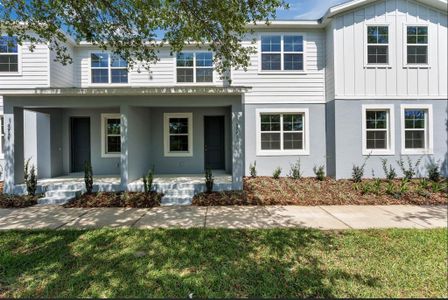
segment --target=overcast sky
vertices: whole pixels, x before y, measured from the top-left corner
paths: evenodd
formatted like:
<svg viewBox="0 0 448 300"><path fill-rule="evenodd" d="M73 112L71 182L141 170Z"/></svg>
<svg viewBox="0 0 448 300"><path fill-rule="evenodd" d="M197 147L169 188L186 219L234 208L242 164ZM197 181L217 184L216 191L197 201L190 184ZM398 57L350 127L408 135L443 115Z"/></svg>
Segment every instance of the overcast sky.
<svg viewBox="0 0 448 300"><path fill-rule="evenodd" d="M299 19L304 20L317 19L323 16L329 7L345 2L348 0L286 0L290 5L290 10L279 10L277 13L277 20L290 20Z"/></svg>

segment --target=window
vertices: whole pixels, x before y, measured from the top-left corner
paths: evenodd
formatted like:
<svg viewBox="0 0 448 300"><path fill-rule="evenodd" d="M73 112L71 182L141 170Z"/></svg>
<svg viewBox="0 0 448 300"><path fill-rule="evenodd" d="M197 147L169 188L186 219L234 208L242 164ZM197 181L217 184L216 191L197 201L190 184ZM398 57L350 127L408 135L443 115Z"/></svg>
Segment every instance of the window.
<svg viewBox="0 0 448 300"><path fill-rule="evenodd" d="M258 155L289 155L308 154L308 137L307 114L307 109L301 110L278 110L257 110L257 145Z"/></svg>
<svg viewBox="0 0 448 300"><path fill-rule="evenodd" d="M427 154L432 152L432 105L402 105L402 152L405 154Z"/></svg>
<svg viewBox="0 0 448 300"><path fill-rule="evenodd" d="M5 139L4 122L4 116L2 115L0 115L0 158L2 159L4 158L5 148Z"/></svg>
<svg viewBox="0 0 448 300"><path fill-rule="evenodd" d="M393 138L394 130L394 120L393 116L394 112L393 105L363 105L363 115L362 119L363 137L362 155L383 155L394 154L394 142Z"/></svg>
<svg viewBox="0 0 448 300"><path fill-rule="evenodd" d="M182 52L177 54L176 61L177 81L178 83L193 82L201 83L204 82L213 82L213 54L210 52Z"/></svg>
<svg viewBox="0 0 448 300"><path fill-rule="evenodd" d="M15 37L4 36L0 36L0 73L15 73L19 72L19 59L17 38Z"/></svg>
<svg viewBox="0 0 448 300"><path fill-rule="evenodd" d="M388 59L388 43L389 39L388 32L388 26L367 26L367 60L368 64L388 64L389 60Z"/></svg>
<svg viewBox="0 0 448 300"><path fill-rule="evenodd" d="M192 113L164 113L164 150L165 156L193 156L192 143Z"/></svg>
<svg viewBox="0 0 448 300"><path fill-rule="evenodd" d="M407 26L407 64L428 64L428 27L424 26Z"/></svg>
<svg viewBox="0 0 448 300"><path fill-rule="evenodd" d="M111 55L107 53L91 53L91 82L97 84L124 84L128 83L128 77L127 62L119 56L115 55Z"/></svg>
<svg viewBox="0 0 448 300"><path fill-rule="evenodd" d="M261 38L261 71L304 71L304 43L303 36L299 35L263 35Z"/></svg>
<svg viewBox="0 0 448 300"><path fill-rule="evenodd" d="M102 157L116 157L120 156L121 152L121 123L119 114L102 114Z"/></svg>

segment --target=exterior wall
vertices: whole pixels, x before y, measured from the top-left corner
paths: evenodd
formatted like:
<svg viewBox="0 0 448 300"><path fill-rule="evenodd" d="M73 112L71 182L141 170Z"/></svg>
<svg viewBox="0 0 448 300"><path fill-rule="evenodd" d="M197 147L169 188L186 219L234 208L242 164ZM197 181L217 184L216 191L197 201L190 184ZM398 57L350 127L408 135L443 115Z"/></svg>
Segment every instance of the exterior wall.
<svg viewBox="0 0 448 300"><path fill-rule="evenodd" d="M400 170L395 161L401 158L401 127L400 104L432 104L434 131L432 136L434 143L434 154L432 155L402 155L403 159L407 160L408 156L414 161L423 157L420 167L420 174L425 175L425 166L430 158L442 164L442 174L448 176L448 122L448 105L446 100L427 100L419 101L407 100L395 101L376 99L378 100L364 100L360 101L348 100L335 100L335 130L336 178L350 178L353 164L362 165L365 158L362 154L362 104L394 104L395 137L394 135L395 155L371 156L366 163L365 174L366 177L371 177L373 171L376 177L384 177L380 158L385 158L396 168L398 176L402 175Z"/></svg>
<svg viewBox="0 0 448 300"><path fill-rule="evenodd" d="M63 65L59 62L55 62L56 54L54 51L50 51L50 62L49 60L50 68L50 87L73 87L75 83L75 71L76 67L75 66L77 62L75 55L75 50L73 46L68 44L64 44L67 48L68 54L74 59L72 64Z"/></svg>
<svg viewBox="0 0 448 300"><path fill-rule="evenodd" d="M282 172L281 176L287 176L293 163L300 159L301 167L304 176L314 176L313 169L314 166L326 165L326 144L325 111L325 104L276 104L257 105L247 104L245 107L245 157L246 164L245 169L245 175L249 177L249 165L256 160L257 171L258 175L265 176L271 176L275 168L282 167ZM257 130L256 125L256 109L261 108L284 109L297 108L309 108L309 119L310 155L268 156L257 156L256 149Z"/></svg>
<svg viewBox="0 0 448 300"><path fill-rule="evenodd" d="M335 89L334 66L334 42L335 44L334 37L334 32L333 23L331 23L326 30L326 60L325 67L325 90L326 100L329 101L333 100L335 95Z"/></svg>
<svg viewBox="0 0 448 300"><path fill-rule="evenodd" d="M259 71L260 53L255 54L250 57L250 65L246 71L240 69L231 71L232 85L239 86L246 86L251 87L251 90L245 94L245 103L276 103L325 102L325 31L317 29L315 30L308 29L298 30L277 30L267 29L247 36L243 42L245 46L253 46L251 42L255 38L257 42L256 46L259 47L260 41L260 34L273 32L284 33L304 33L304 65L305 71L293 74L282 73L272 74L263 73Z"/></svg>
<svg viewBox="0 0 448 300"><path fill-rule="evenodd" d="M434 99L438 97L447 99L447 26L447 18L446 14L410 0L387 0L374 2L375 3L339 16L334 19L334 46L335 95L337 99L344 99L350 97L359 98L406 97ZM406 66L405 53L406 42L405 27L407 25L427 25L429 38L429 63L428 67L416 67ZM366 64L366 26L374 24L389 26L389 66L383 67L377 67Z"/></svg>

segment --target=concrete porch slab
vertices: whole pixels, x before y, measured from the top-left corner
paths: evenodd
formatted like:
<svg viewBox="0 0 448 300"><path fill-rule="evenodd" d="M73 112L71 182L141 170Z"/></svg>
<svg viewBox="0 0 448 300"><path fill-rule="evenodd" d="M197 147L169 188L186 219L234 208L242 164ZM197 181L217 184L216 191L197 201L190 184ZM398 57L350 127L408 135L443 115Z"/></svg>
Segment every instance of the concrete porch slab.
<svg viewBox="0 0 448 300"><path fill-rule="evenodd" d="M410 221L427 228L443 227L447 227L448 221L448 206L417 206L397 205L392 206L380 206L378 207L397 216L392 219L399 221Z"/></svg>
<svg viewBox="0 0 448 300"><path fill-rule="evenodd" d="M206 227L211 228L228 228L232 229L237 228L269 228L278 227L278 224L269 212L263 206L217 206L215 207L208 207L206 221Z"/></svg>
<svg viewBox="0 0 448 300"><path fill-rule="evenodd" d="M106 227L108 228L129 227L133 226L136 222L146 214L148 210L146 209L118 208L92 208L94 209L89 209L87 213L66 224L61 228L75 228L79 229L96 228Z"/></svg>
<svg viewBox="0 0 448 300"><path fill-rule="evenodd" d="M306 206L267 206L266 209L281 227L305 227L316 228L325 230L338 229L349 229L348 225L342 222L328 213L320 207Z"/></svg>
<svg viewBox="0 0 448 300"><path fill-rule="evenodd" d="M357 206L349 205L347 206L321 206L321 208L342 222L353 228L359 229L380 228L424 228L424 227L408 220L403 219L401 220L397 219L393 213L386 211L377 206Z"/></svg>
<svg viewBox="0 0 448 300"><path fill-rule="evenodd" d="M29 208L17 209L5 216L0 218L0 229L56 229L86 213L86 209L80 208L65 208L58 206L35 206Z"/></svg>
<svg viewBox="0 0 448 300"><path fill-rule="evenodd" d="M151 209L139 220L134 225L134 227L139 228L182 228L203 227L206 213L206 207L180 206L167 206L165 207L156 207Z"/></svg>

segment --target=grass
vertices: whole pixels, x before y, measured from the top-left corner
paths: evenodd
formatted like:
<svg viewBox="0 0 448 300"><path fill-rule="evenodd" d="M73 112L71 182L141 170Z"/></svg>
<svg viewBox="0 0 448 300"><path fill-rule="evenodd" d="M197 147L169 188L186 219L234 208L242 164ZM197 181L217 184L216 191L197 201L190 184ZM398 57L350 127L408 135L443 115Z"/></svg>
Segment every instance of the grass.
<svg viewBox="0 0 448 300"><path fill-rule="evenodd" d="M243 230L208 229L168 230L147 230L127 229L113 230L8 231L0 233L0 297L186 297L191 294L195 297L310 297L447 297L446 265L447 253L447 229L425 230L380 230L329 232L305 229Z"/></svg>

